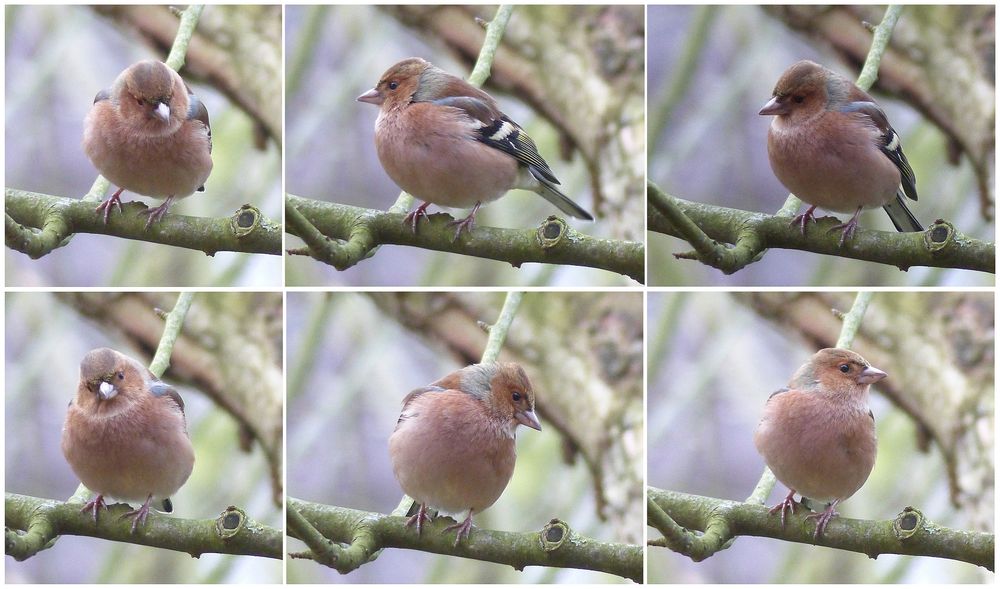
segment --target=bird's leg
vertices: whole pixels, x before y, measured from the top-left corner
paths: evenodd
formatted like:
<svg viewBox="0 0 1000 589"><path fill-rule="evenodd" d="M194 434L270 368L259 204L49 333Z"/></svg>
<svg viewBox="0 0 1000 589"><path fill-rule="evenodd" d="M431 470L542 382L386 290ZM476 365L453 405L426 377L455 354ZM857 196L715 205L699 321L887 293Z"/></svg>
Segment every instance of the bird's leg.
<svg viewBox="0 0 1000 589"><path fill-rule="evenodd" d="M471 508L468 514L464 521L447 527L441 532L443 533L452 530L458 530L456 537L455 544L453 544L457 547L463 537L468 538L472 527L472 519L473 511Z"/></svg>
<svg viewBox="0 0 1000 589"><path fill-rule="evenodd" d="M430 206L430 202L424 202L416 209L405 216L403 220L403 224L410 224L413 232L416 233L417 229L417 225L420 217L429 218L428 214L426 213L426 209Z"/></svg>
<svg viewBox="0 0 1000 589"><path fill-rule="evenodd" d="M780 511L782 528L785 528L785 516L786 510L791 511L794 515L795 508L797 504L794 500L794 495L796 491L794 489L789 491L789 492L785 499L769 510L770 515Z"/></svg>
<svg viewBox="0 0 1000 589"><path fill-rule="evenodd" d="M98 512L101 507L108 511L108 506L104 501L103 494L98 494L92 500L88 501L80 511L81 513L89 511L92 511L92 513L95 524L98 522Z"/></svg>
<svg viewBox="0 0 1000 589"><path fill-rule="evenodd" d="M453 241L457 240L464 229L470 233L475 226L475 222L474 218L478 211L482 203L478 201L469 215L463 219L459 220L455 220L448 223L448 226L457 226L457 227Z"/></svg>
<svg viewBox="0 0 1000 589"><path fill-rule="evenodd" d="M790 225L799 225L803 236L806 234L806 225L810 220L816 223L814 212L817 207L816 205L812 205L803 213L793 218L789 224Z"/></svg>
<svg viewBox="0 0 1000 589"><path fill-rule="evenodd" d="M111 197L101 203L95 210L96 213L101 213L103 210L104 223L107 224L109 220L110 213L113 206L117 206L119 213L122 213L122 205L120 195L123 192L124 188L119 188Z"/></svg>
<svg viewBox="0 0 1000 589"><path fill-rule="evenodd" d="M120 519L131 518L133 522L131 528L131 533L135 532L137 525L144 524L150 509L150 504L152 500L152 493L147 498L147 499L140 508L128 512L122 515Z"/></svg>
<svg viewBox="0 0 1000 589"><path fill-rule="evenodd" d="M419 537L421 535L423 522L430 522L430 518L427 514L425 504L421 503L419 506L418 512L409 518L406 523L407 527L415 525Z"/></svg>
<svg viewBox="0 0 1000 589"><path fill-rule="evenodd" d="M839 503L839 499L834 499L822 513L812 513L806 516L806 519L813 518L817 518L817 525L814 534L814 540L818 540L825 530L826 526L832 518L837 516L840 514L835 510L835 506Z"/></svg>
<svg viewBox="0 0 1000 589"><path fill-rule="evenodd" d="M153 223L159 221L166 214L174 199L174 196L170 195L164 202L164 203L156 207L142 211L140 214L148 215L149 217L145 225L145 230L148 230Z"/></svg>
<svg viewBox="0 0 1000 589"><path fill-rule="evenodd" d="M838 229L843 229L843 231L839 244L842 248L846 240L851 238L858 225L858 218L862 211L862 207L858 207L855 213L849 221L845 223L837 225L831 228L831 231Z"/></svg>

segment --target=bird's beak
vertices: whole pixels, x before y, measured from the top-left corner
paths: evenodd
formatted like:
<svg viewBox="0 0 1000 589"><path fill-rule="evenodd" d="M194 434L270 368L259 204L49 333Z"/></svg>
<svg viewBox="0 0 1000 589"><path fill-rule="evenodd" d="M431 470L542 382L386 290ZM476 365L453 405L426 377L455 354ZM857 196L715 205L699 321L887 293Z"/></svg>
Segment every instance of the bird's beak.
<svg viewBox="0 0 1000 589"><path fill-rule="evenodd" d="M539 431L541 431L541 426L539 421L533 410L529 411L519 411L515 413L515 419L518 423Z"/></svg>
<svg viewBox="0 0 1000 589"><path fill-rule="evenodd" d="M170 117L170 109L167 103L162 102L158 104L153 112L154 116L155 116L164 122L168 121Z"/></svg>
<svg viewBox="0 0 1000 589"><path fill-rule="evenodd" d="M884 379L888 374L872 366L867 366L859 375L857 380L858 384L869 385Z"/></svg>
<svg viewBox="0 0 1000 589"><path fill-rule="evenodd" d="M779 115L786 114L788 110L787 106L779 102L778 97L772 97L772 99L766 103L758 113L760 115Z"/></svg>
<svg viewBox="0 0 1000 589"><path fill-rule="evenodd" d="M99 386L98 392L101 399L108 400L116 396L118 392L116 388L113 384L106 382L102 381Z"/></svg>
<svg viewBox="0 0 1000 589"><path fill-rule="evenodd" d="M359 96L356 100L360 102L363 102L379 106L385 100L380 95L376 88L372 88L372 89L365 93Z"/></svg>

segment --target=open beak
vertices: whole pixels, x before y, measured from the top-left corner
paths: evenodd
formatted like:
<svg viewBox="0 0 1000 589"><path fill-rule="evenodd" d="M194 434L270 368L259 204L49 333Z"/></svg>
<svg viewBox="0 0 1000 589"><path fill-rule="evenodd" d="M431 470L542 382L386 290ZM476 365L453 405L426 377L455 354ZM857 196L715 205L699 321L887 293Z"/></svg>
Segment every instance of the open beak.
<svg viewBox="0 0 1000 589"><path fill-rule="evenodd" d="M539 431L541 431L541 426L539 421L533 410L529 411L519 411L515 413L515 419L518 423Z"/></svg>

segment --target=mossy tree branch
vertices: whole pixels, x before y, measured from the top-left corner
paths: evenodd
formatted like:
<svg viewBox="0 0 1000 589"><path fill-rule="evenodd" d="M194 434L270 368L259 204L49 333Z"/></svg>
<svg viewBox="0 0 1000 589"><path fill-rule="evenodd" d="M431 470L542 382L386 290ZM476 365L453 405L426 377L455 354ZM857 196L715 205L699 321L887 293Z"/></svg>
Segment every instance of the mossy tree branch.
<svg viewBox="0 0 1000 589"><path fill-rule="evenodd" d="M369 256L377 245L393 244L454 253L507 262L516 267L526 263L564 264L596 268L622 274L640 283L644 281L644 243L595 238L572 229L559 217L551 216L535 229L504 229L479 226L455 240L453 227L446 226L451 216L441 213L434 214L420 223L417 233L402 222L403 214L319 201L286 194L286 231L303 239L308 247L289 250L291 255L306 255L344 271Z"/></svg>
<svg viewBox="0 0 1000 589"><path fill-rule="evenodd" d="M643 567L642 546L602 542L575 534L565 522L553 519L537 532L516 533L478 529L456 547L452 535L441 533L450 521L440 517L424 525L424 532L419 538L413 529L406 527L406 517L367 512L313 503L289 497L288 508L306 521L310 527L318 530L326 540L348 545L327 544L326 554L332 559L325 562L342 573L350 572L370 560L377 551L389 547L410 549L509 565L520 571L527 566L542 566L585 569L603 572L641 582ZM302 540L298 526L293 525L289 515L289 534ZM304 554L293 554L292 558L315 558L316 551Z"/></svg>
<svg viewBox="0 0 1000 589"><path fill-rule="evenodd" d="M150 517L140 532L131 533L131 520L121 517L130 509L125 504L117 504L109 507L96 524L89 513L80 513L79 504L5 493L5 553L20 562L53 545L55 540L62 535L86 536L189 553L194 557L211 553L256 556L278 559L282 558L282 538L281 531L249 519L243 511L231 506L214 519L197 520L172 517Z"/></svg>
<svg viewBox="0 0 1000 589"><path fill-rule="evenodd" d="M649 203L647 223L649 230L681 238L695 248L692 252L673 254L678 259L696 259L727 274L732 274L761 259L768 248L791 249L892 265L904 270L916 266L965 269L990 273L996 272L995 243L979 240L963 234L948 222L939 220L922 233L910 232L903 233L858 229L852 239L840 246L840 232L831 230L840 221L830 217L821 218L809 227L805 236L796 226L789 225L789 217L747 211L688 201L665 193L652 182L647 182L647 195Z"/></svg>
<svg viewBox="0 0 1000 589"><path fill-rule="evenodd" d="M995 534L948 529L931 522L920 511L907 506L892 520L879 521L861 520L839 517L833 519L818 540L813 537L814 523L796 515L787 519L787 524L783 529L780 519L770 514L764 505L691 495L649 487L647 503L650 524L665 535L650 545L666 546L697 561L702 561L728 546L732 539L741 536L756 536L841 549L865 554L874 559L881 554L894 554L952 559L994 570ZM689 530L701 530L703 534L695 534Z"/></svg>
<svg viewBox="0 0 1000 589"><path fill-rule="evenodd" d="M173 214L169 214L146 230L145 225L146 218L137 212L147 207L137 200L123 204L124 214L113 214L105 225L102 215L95 213L93 202L7 188L5 192L5 240L7 247L23 253L34 259L38 259L67 244L70 237L76 233L99 234L202 251L209 255L224 251L281 255L282 234L280 224L265 218L257 208L247 204L236 211L228 218L202 218Z"/></svg>

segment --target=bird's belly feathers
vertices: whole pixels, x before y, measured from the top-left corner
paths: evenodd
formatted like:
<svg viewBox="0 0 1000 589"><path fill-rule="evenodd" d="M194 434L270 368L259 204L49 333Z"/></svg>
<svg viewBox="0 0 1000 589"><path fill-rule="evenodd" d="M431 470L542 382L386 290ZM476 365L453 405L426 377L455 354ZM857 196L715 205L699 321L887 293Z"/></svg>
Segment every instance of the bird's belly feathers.
<svg viewBox="0 0 1000 589"><path fill-rule="evenodd" d="M489 507L499 498L512 476L515 462L514 439L493 428L462 419L462 415L454 415L455 419L446 424L429 422L425 416L417 416L403 422L391 436L389 442L394 471L405 493L417 501L451 514L458 514L471 509L477 513Z"/></svg>
<svg viewBox="0 0 1000 589"><path fill-rule="evenodd" d="M418 199L445 207L470 208L478 202L488 202L498 199L519 182L519 165L512 156L475 140L470 132L466 137L444 134L433 128L417 127L406 123L402 117L380 116L376 126L375 140L379 158L385 171L400 188Z"/></svg>
<svg viewBox="0 0 1000 589"><path fill-rule="evenodd" d="M68 419L63 431L62 447L67 460L83 484L92 491L118 499L136 502L144 501L150 494L158 498L165 498L175 493L186 481L193 470L194 458L193 448L181 424L152 422L136 416L139 412L132 412L111 418L93 419L85 416L78 423L90 420L86 428L72 426L73 422Z"/></svg>
<svg viewBox="0 0 1000 589"><path fill-rule="evenodd" d="M177 139L173 136L137 138L122 142L96 128L92 130L88 125L83 142L84 150L102 175L114 185L140 195L163 199L171 196L182 198L190 195L205 184L212 169L208 135L204 128L191 131L192 147L185 149L175 149L172 144Z"/></svg>
<svg viewBox="0 0 1000 589"><path fill-rule="evenodd" d="M866 412L832 410L827 403L797 404L794 411L787 411L779 422L767 413L753 436L755 444L777 479L802 495L818 501L828 502L834 499L845 499L853 495L866 481L874 465L876 450L876 440L874 422ZM827 423L830 427L815 427L815 423ZM809 412L820 412L818 416Z"/></svg>
<svg viewBox="0 0 1000 589"><path fill-rule="evenodd" d="M779 180L787 189L803 201L829 211L853 214L858 207L877 208L893 200L900 185L900 174L891 161L872 145L856 145L833 142L817 145L821 140L814 135L791 129L778 123L776 118L770 129L769 154L771 166ZM780 151L785 165L775 166L775 156ZM817 157L816 152L822 153L823 157Z"/></svg>

